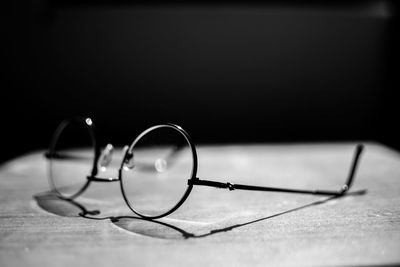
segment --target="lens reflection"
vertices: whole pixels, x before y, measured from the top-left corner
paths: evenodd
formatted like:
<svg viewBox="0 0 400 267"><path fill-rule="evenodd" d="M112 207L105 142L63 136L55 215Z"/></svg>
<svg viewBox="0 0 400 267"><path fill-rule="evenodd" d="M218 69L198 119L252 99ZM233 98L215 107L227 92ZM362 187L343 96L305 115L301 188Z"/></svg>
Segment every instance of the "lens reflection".
<svg viewBox="0 0 400 267"><path fill-rule="evenodd" d="M188 188L188 180L192 175L194 162L192 150L189 143L184 134L174 127L169 125L159 125L151 128L140 135L133 143L129 149L132 156L123 169L121 179L123 192L130 207L136 212L142 215L150 217L154 217L162 215L174 208L180 201Z"/></svg>

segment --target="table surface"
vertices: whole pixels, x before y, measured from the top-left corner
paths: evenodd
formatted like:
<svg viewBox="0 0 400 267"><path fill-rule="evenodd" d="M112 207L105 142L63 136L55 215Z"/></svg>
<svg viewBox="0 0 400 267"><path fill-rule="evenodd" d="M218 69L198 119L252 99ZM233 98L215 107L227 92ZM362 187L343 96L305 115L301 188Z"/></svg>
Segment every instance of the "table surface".
<svg viewBox="0 0 400 267"><path fill-rule="evenodd" d="M0 168L0 266L7 266L62 266L71 265L86 266L132 266L161 265L171 266L262 265L347 266L400 264L400 153L378 144L368 142L359 166L351 193L339 198L298 194L266 192L232 191L207 187L195 186L184 205L168 217L154 221L140 219L128 209L122 197L118 183L98 183L90 185L89 189L73 203L58 198L49 193L46 163L41 151L31 153L5 163ZM305 189L339 189L346 178L353 154L354 144L346 143L329 144L249 145L203 146L198 147L199 166L198 177L218 177L225 182ZM83 208L89 211L99 210L101 214L81 216ZM357 194L366 188L366 194Z"/></svg>

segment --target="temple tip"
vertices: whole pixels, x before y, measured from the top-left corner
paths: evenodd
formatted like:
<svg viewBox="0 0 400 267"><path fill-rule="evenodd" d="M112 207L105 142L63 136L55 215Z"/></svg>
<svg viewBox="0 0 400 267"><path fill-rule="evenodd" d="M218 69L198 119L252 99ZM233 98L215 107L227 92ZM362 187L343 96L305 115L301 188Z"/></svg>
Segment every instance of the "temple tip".
<svg viewBox="0 0 400 267"><path fill-rule="evenodd" d="M342 193L343 193L347 192L350 188L354 179L355 174L361 154L362 153L364 149L364 145L362 144L357 144L355 151L353 160L349 174L348 178L346 182L343 186L342 189Z"/></svg>
<svg viewBox="0 0 400 267"><path fill-rule="evenodd" d="M358 155L359 156L363 151L365 147L364 144L357 144L356 149L356 155Z"/></svg>

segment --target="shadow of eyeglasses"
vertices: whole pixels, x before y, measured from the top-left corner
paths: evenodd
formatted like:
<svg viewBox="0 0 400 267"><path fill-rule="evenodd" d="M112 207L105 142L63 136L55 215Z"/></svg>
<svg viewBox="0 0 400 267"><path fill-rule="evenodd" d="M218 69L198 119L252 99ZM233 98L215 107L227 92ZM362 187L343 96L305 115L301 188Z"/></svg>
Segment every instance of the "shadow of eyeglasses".
<svg viewBox="0 0 400 267"><path fill-rule="evenodd" d="M50 191L39 194L33 196L39 207L48 212L57 215L67 217L81 217L93 220L110 220L116 226L127 231L149 237L164 239L179 239L202 238L220 233L231 231L231 230L249 225L301 210L326 203L335 199L343 198L351 196L363 195L368 191L360 189L359 191L349 192L347 194L331 196L327 198L319 200L271 215L251 220L241 223L226 223L226 225L220 224L195 222L169 219L165 218L156 220L148 219L137 216L98 216L101 212L98 210L89 210L81 203L74 200L62 198Z"/></svg>

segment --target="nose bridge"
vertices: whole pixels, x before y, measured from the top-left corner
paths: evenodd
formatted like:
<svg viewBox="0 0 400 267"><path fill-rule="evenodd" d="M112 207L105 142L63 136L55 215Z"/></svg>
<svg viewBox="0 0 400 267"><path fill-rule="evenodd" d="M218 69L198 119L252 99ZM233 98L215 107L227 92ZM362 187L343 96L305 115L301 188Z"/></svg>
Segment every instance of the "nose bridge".
<svg viewBox="0 0 400 267"><path fill-rule="evenodd" d="M94 175L87 176L88 181L103 182L110 182L119 181L119 176L115 177L115 173L112 173L116 170L113 168L108 168L110 165L113 159L114 148L112 144L108 143L105 147L101 152L97 162L98 169L102 172L98 174L100 176Z"/></svg>

